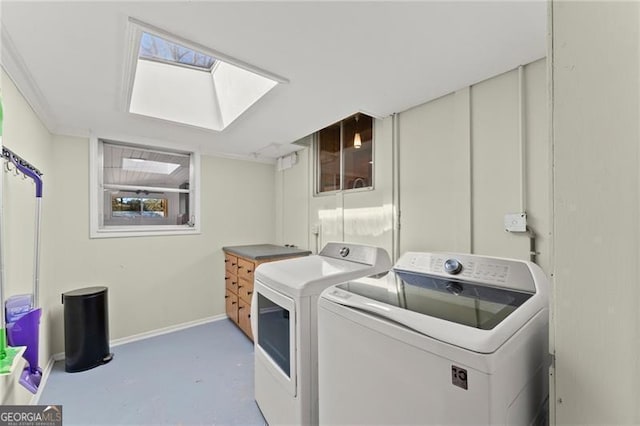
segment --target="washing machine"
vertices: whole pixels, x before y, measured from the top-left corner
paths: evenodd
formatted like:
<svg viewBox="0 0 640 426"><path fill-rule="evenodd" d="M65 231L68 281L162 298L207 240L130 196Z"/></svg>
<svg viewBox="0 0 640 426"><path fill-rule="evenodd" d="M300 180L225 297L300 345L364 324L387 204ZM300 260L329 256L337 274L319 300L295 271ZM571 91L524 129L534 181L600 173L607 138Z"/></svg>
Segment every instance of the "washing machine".
<svg viewBox="0 0 640 426"><path fill-rule="evenodd" d="M548 280L537 265L525 261L452 253L405 253L385 278L352 280L326 289L319 300L318 316L319 398L319 424L499 424L518 425L545 424L548 404Z"/></svg>
<svg viewBox="0 0 640 426"><path fill-rule="evenodd" d="M328 243L319 254L262 264L256 268L251 317L255 346L255 399L265 418L269 424L318 424L317 327L317 304L320 293L331 285L359 278L387 273L392 265L386 250L376 247L345 243Z"/></svg>

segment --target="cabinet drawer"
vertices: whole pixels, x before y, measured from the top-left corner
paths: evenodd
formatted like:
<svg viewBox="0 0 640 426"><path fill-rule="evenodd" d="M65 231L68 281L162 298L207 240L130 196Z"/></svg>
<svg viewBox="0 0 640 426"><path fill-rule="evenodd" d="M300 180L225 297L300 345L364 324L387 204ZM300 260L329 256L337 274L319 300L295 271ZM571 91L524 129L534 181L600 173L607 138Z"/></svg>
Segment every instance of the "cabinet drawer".
<svg viewBox="0 0 640 426"><path fill-rule="evenodd" d="M226 313L234 322L238 323L238 296L231 292L227 290L225 292L225 307Z"/></svg>
<svg viewBox="0 0 640 426"><path fill-rule="evenodd" d="M238 263L238 259L237 256L225 253L225 270L230 273L236 275L237 275L238 271L237 267Z"/></svg>
<svg viewBox="0 0 640 426"><path fill-rule="evenodd" d="M237 292L238 296L246 302L250 304L252 299L253 289L254 285L253 281L249 281L242 278L240 278L238 284L237 288Z"/></svg>
<svg viewBox="0 0 640 426"><path fill-rule="evenodd" d="M238 258L237 273L239 278L245 279L245 280L253 282L254 278L254 273L255 265L253 261L249 261L245 259Z"/></svg>
<svg viewBox="0 0 640 426"><path fill-rule="evenodd" d="M225 281L225 285L226 289L233 292L237 294L238 292L238 280L237 276L232 274L227 271L226 270Z"/></svg>
<svg viewBox="0 0 640 426"><path fill-rule="evenodd" d="M251 304L244 302L241 298L238 302L238 324L248 337L253 340L253 336L252 335L250 319L251 315L250 308Z"/></svg>

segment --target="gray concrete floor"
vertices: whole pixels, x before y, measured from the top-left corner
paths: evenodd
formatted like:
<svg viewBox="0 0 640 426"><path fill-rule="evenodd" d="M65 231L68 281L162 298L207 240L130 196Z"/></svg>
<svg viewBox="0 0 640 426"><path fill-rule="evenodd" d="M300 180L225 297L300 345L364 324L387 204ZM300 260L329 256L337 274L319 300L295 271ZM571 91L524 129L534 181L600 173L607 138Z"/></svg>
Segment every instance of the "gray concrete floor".
<svg viewBox="0 0 640 426"><path fill-rule="evenodd" d="M253 343L229 320L225 319L211 323L111 348L115 356L110 363L79 373L65 373L64 361L56 362L42 393L39 404L63 404L63 425L156 425L167 424L190 425L264 425L265 421L253 398Z"/></svg>

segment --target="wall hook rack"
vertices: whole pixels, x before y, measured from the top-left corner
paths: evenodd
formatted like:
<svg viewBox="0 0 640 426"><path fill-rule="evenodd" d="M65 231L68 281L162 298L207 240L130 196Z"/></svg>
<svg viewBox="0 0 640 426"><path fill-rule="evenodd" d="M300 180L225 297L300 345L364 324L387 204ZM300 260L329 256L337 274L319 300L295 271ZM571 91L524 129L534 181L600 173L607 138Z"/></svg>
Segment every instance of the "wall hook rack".
<svg viewBox="0 0 640 426"><path fill-rule="evenodd" d="M11 170L8 163L11 163L11 158L18 162L21 166L27 168L36 174L41 177L44 174L40 170L27 161L22 158L11 150L3 146L2 149L2 159L8 161L7 166L6 165L8 171L12 171ZM17 172L17 167L16 170Z"/></svg>

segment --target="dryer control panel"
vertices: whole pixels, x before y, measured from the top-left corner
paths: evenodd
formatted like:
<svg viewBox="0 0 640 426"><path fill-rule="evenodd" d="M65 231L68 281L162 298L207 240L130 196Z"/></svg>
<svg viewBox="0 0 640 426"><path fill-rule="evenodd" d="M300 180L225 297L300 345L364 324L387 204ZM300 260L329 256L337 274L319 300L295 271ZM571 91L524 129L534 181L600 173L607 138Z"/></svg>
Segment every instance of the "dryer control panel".
<svg viewBox="0 0 640 426"><path fill-rule="evenodd" d="M339 242L329 242L318 255L370 265L376 265L382 261L391 263L388 259L388 255L385 250L377 247L356 244Z"/></svg>
<svg viewBox="0 0 640 426"><path fill-rule="evenodd" d="M535 293L536 289L533 277L526 262L514 260L453 253L422 253L408 252L403 255L394 266L394 270L429 274L472 282L476 282L491 285L497 287L505 287L527 292Z"/></svg>

